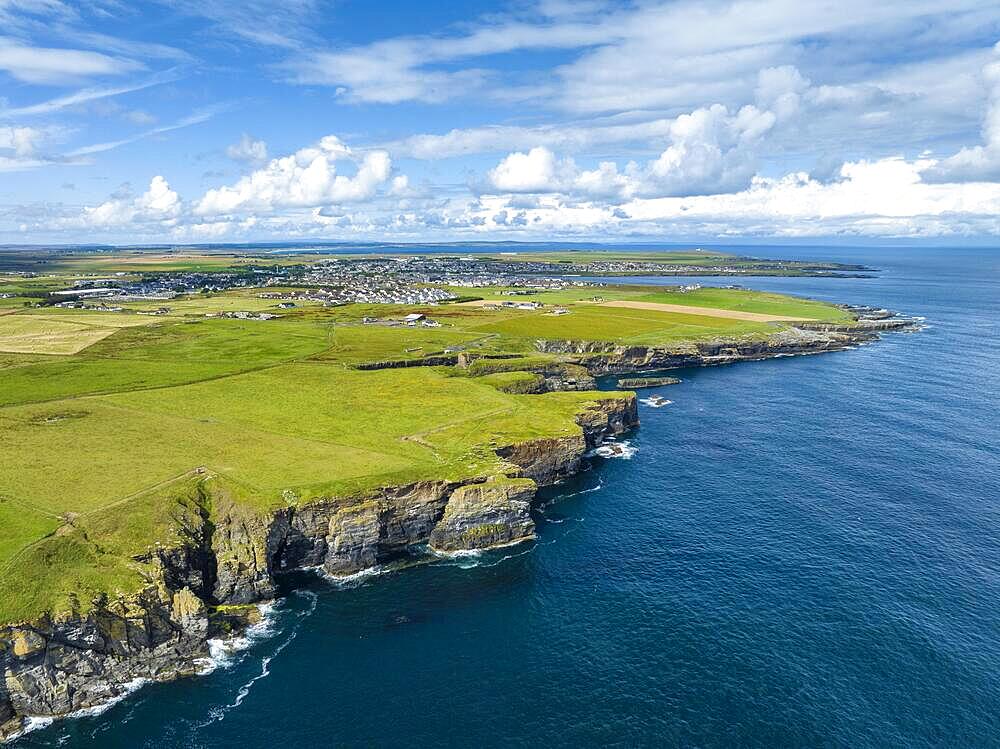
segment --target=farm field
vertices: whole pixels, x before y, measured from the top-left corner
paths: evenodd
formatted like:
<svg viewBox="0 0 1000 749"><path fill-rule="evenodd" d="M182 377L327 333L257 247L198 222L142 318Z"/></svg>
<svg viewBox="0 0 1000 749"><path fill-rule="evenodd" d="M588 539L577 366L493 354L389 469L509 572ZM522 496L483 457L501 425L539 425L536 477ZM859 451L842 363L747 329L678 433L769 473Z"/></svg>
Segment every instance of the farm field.
<svg viewBox="0 0 1000 749"><path fill-rule="evenodd" d="M91 323L81 321L77 318L36 315L23 313L0 316L0 352L14 353L65 355L74 354L109 336L125 325L106 325L96 319Z"/></svg>
<svg viewBox="0 0 1000 749"><path fill-rule="evenodd" d="M810 321L811 318L796 317L789 315L775 315L742 311L683 305L659 302L632 300L623 300L600 303L604 308L620 308L666 312L670 313L710 317L755 322Z"/></svg>

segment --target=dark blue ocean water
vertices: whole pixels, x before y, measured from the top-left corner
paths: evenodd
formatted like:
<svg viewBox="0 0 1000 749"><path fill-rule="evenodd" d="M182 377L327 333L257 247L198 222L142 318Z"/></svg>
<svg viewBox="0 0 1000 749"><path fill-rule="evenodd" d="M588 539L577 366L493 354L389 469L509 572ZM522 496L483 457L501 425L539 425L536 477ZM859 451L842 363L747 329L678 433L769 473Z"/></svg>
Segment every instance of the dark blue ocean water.
<svg viewBox="0 0 1000 749"><path fill-rule="evenodd" d="M343 590L309 576L275 608L272 631L210 676L146 688L100 715L65 721L26 736L17 746L120 747L428 746L983 747L1000 745L1000 332L1000 250L779 248L770 255L862 262L884 269L878 279L753 279L755 287L842 301L883 305L928 318L922 333L887 335L881 343L841 353L682 372L683 384L657 391L675 402L662 409L643 407L632 459L608 459L560 490L539 514L539 542L470 560L387 573Z"/></svg>

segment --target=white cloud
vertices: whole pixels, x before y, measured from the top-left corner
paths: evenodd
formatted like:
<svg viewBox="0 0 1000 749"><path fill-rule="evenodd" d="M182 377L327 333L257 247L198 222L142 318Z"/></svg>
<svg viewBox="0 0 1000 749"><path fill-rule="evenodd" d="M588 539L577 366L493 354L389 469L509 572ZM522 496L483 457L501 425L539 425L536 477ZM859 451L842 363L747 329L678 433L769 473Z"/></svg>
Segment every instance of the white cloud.
<svg viewBox="0 0 1000 749"><path fill-rule="evenodd" d="M132 110L125 113L124 118L136 125L147 126L147 127L156 123L157 119L155 116L143 110Z"/></svg>
<svg viewBox="0 0 1000 749"><path fill-rule="evenodd" d="M397 175L392 180L389 191L389 195L400 196L407 196L413 192L413 191L409 184L409 178L405 175Z"/></svg>
<svg viewBox="0 0 1000 749"><path fill-rule="evenodd" d="M76 91L70 94L46 100L39 103L19 107L5 108L0 108L0 118L24 117L38 115L46 115L67 108L107 98L142 90L153 86L177 80L179 76L175 70L171 70L154 75L145 80L134 84L115 87L87 88Z"/></svg>
<svg viewBox="0 0 1000 749"><path fill-rule="evenodd" d="M563 107L573 111L604 111L660 107L694 107L708 100L731 104L746 97L756 83L753 73L761 68L794 65L805 68L810 78L848 79L869 76L881 67L891 67L906 57L904 50L925 54L937 38L977 40L981 38L967 19L974 15L981 29L1000 18L1000 8L986 9L973 0L889 0L877 3L855 0L834 3L802 3L791 0L727 0L711 2L681 2L644 5L617 22L616 34L620 41L613 38L560 69ZM897 57L889 58L879 53L887 45L892 45Z"/></svg>
<svg viewBox="0 0 1000 749"><path fill-rule="evenodd" d="M15 157L23 158L32 156L35 152L37 144L43 135L42 131L35 128L23 127L0 127L0 150L7 150L12 151Z"/></svg>
<svg viewBox="0 0 1000 749"><path fill-rule="evenodd" d="M357 156L337 138L331 135L322 139L317 145L302 149L288 156L273 159L265 166L244 177L233 185L209 190L196 205L195 212L200 215L213 215L252 211L268 211L278 208L315 206L367 200L374 196L377 189L390 178L391 161L387 152L376 150ZM338 174L336 162L345 160L358 162L354 176Z"/></svg>
<svg viewBox="0 0 1000 749"><path fill-rule="evenodd" d="M222 35L264 46L291 49L301 48L304 41L314 37L313 27L317 24L316 16L320 6L316 0L287 0L277 3L267 0L242 0L236 3L229 0L160 0L161 3L188 15L205 19L212 22L215 31Z"/></svg>
<svg viewBox="0 0 1000 749"><path fill-rule="evenodd" d="M731 192L746 187L755 173L757 147L779 120L779 114L748 104L733 112L720 103L679 116L671 121L665 133L669 146L643 167L631 161L621 171L614 162L604 161L593 171L581 171L572 159L559 159L545 146L537 146L526 152L512 152L487 174L492 186L501 192L520 193L566 193L592 197L625 198L635 195L683 195ZM780 110L783 118L791 118L798 110L800 94L807 84L794 68L761 70L759 90L759 99Z"/></svg>
<svg viewBox="0 0 1000 749"><path fill-rule="evenodd" d="M928 181L945 182L1000 181L1000 42L995 48L996 58L984 66L982 73L988 92L987 108L982 128L984 145L963 148L952 156L934 165L927 170L924 176Z"/></svg>
<svg viewBox="0 0 1000 749"><path fill-rule="evenodd" d="M580 170L571 158L560 159L546 147L538 146L526 152L514 152L505 157L496 167L489 171L488 176L493 187L503 193L561 193L581 195L598 198L620 198L634 191L633 180L618 172L617 166L612 162L601 162L595 170Z"/></svg>
<svg viewBox="0 0 1000 749"><path fill-rule="evenodd" d="M565 171L567 166L558 164L554 154L546 147L536 147L525 153L517 152L510 154L488 173L494 187L503 192L547 192L559 190L562 180L557 178L557 171Z"/></svg>
<svg viewBox="0 0 1000 749"><path fill-rule="evenodd" d="M0 126L0 172L19 171L37 168L56 163L70 165L79 163L71 159L45 154L45 146L66 136L66 132L63 128L56 126L31 127L27 126Z"/></svg>
<svg viewBox="0 0 1000 749"><path fill-rule="evenodd" d="M555 195L542 197L535 206L523 209L523 226L543 234L613 235L625 229L631 234L661 235L666 231L678 236L828 236L832 235L926 237L967 234L994 234L1000 231L1000 184L924 184L919 175L934 162L924 159L908 161L899 157L846 163L840 170L839 179L824 184L800 172L773 179L756 177L747 189L732 193L686 197L636 198L613 207L599 202L570 203ZM510 226L510 200L501 196L485 196L472 208L453 214L453 219L471 227L473 218L485 219L490 226Z"/></svg>
<svg viewBox="0 0 1000 749"><path fill-rule="evenodd" d="M756 164L753 149L764 135L775 125L776 117L773 112L760 110L755 105L746 105L732 115L724 105L716 104L678 117L671 129L671 145L654 161L649 164L644 192L656 192L662 195L701 194L736 190L746 185L754 173Z"/></svg>
<svg viewBox="0 0 1000 749"><path fill-rule="evenodd" d="M159 222L165 225L172 225L180 215L182 206L178 194L171 189L167 181L161 176L155 176L151 181L147 191L133 200L123 198L111 199L93 208L85 207L82 216L75 222L88 227L103 228L149 222Z"/></svg>
<svg viewBox="0 0 1000 749"><path fill-rule="evenodd" d="M0 37L0 70L5 71L20 81L36 84L60 84L93 76L118 75L141 69L143 65L130 60L112 57L96 52L71 49L57 49L27 46L10 39Z"/></svg>
<svg viewBox="0 0 1000 749"><path fill-rule="evenodd" d="M337 50L314 50L292 58L284 65L295 82L333 86L345 99L364 102L444 101L491 82L483 94L502 99L538 100L541 91L548 93L548 102L574 112L603 112L661 108L695 109L707 100L730 104L747 98L757 83L755 72L762 68L808 67L809 78L857 79L899 66L939 43L953 47L964 42L980 43L983 30L1000 21L1000 8L984 6L979 0L847 0L834 4L801 3L790 0L683 0L667 3L644 3L611 9L603 3L573 4L573 13L547 2L513 15L494 14L440 35L395 37ZM530 77L475 63L481 58L542 49L579 51L578 57L551 71L533 71ZM899 51L894 59L879 53L888 46Z"/></svg>
<svg viewBox="0 0 1000 749"><path fill-rule="evenodd" d="M664 137L669 133L673 118L657 118L638 122L607 120L583 124L562 124L533 126L490 126L452 130L444 134L417 134L382 146L395 155L430 160L474 154L530 149L535 146L544 146L555 149L576 151L599 145L619 143L648 142Z"/></svg>
<svg viewBox="0 0 1000 749"><path fill-rule="evenodd" d="M614 14L604 14L604 23L596 23L591 19L578 19L564 13L546 16L540 24L511 19L489 20L472 26L468 33L425 37L403 36L336 51L313 51L294 58L284 65L295 82L333 86L347 101L393 103L411 100L437 102L461 96L482 86L493 75L472 65L456 69L450 63L488 55L504 54L526 49L572 49L604 42L617 36L610 22ZM599 8L591 3L589 9L592 14Z"/></svg>
<svg viewBox="0 0 1000 749"><path fill-rule="evenodd" d="M370 103L396 103L413 100L432 102L440 102L479 87L486 80L481 70L444 71L419 69L418 50L407 44L383 43L360 51L330 52L318 52L286 64L296 83L336 86L337 94L350 101Z"/></svg>
<svg viewBox="0 0 1000 749"><path fill-rule="evenodd" d="M71 158L80 158L111 150L152 137L206 122L227 107L224 103L194 113L174 123L149 129L132 136L118 140L98 143L76 148L65 155Z"/></svg>
<svg viewBox="0 0 1000 749"><path fill-rule="evenodd" d="M238 142L227 147L226 152L227 156L234 160L255 163L264 162L267 158L267 144L262 140L254 140L248 133L243 133L240 140Z"/></svg>

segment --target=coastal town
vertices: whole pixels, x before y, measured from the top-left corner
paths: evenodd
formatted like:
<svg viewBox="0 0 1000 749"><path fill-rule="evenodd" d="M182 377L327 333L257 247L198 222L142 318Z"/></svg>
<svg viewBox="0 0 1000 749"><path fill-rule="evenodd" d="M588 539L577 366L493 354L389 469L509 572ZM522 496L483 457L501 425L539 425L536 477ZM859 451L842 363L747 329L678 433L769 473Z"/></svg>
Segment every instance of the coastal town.
<svg viewBox="0 0 1000 749"><path fill-rule="evenodd" d="M275 263L249 257L220 272L162 270L80 274L69 287L53 291L36 305L117 311L122 303L165 301L188 295L216 293L243 288L265 288L260 297L293 302L309 302L330 306L354 303L383 304L434 304L460 298L465 290L504 287L511 293L549 291L598 285L606 278L636 276L732 276L789 272L822 275L867 270L857 266L808 265L791 261L765 261L734 258L718 264L699 264L658 260L633 260L618 258L579 262L532 259L525 256L415 255L322 257L310 262ZM25 279L38 274L23 272Z"/></svg>
<svg viewBox="0 0 1000 749"><path fill-rule="evenodd" d="M260 293L261 298L315 302L329 306L353 303L384 304L432 304L455 299L459 295L443 287L474 289L499 286L540 291L548 291L591 284L584 280L534 274L542 266L553 272L565 269L550 263L499 264L468 257L414 257L326 259L308 265L254 265L236 272L210 273L189 272L136 274L118 273L109 277L92 275L80 277L69 288L52 292L52 304L59 307L99 309L103 311L115 311L114 305L126 302L167 300L186 295L227 291L242 288L276 288Z"/></svg>

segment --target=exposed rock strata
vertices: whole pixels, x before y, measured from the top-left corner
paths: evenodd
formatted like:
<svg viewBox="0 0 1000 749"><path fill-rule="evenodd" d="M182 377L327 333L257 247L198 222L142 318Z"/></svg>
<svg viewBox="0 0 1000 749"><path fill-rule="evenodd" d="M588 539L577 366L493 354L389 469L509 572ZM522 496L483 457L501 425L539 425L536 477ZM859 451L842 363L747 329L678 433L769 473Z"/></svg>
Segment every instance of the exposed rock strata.
<svg viewBox="0 0 1000 749"><path fill-rule="evenodd" d="M509 544L534 537L534 524L530 516L530 502L537 488L533 481L512 482L508 481L482 483L460 487L450 497L443 516L430 535L429 544L435 550L449 552L474 550Z"/></svg>
<svg viewBox="0 0 1000 749"><path fill-rule="evenodd" d="M207 656L208 612L204 602L186 587L170 595L151 587L133 600L101 601L89 615L57 621L47 620L0 630L0 661L3 667L4 681L0 693L0 723L0 737L14 732L21 727L21 716L56 716L103 704L128 692L138 679L165 680L197 672L197 659Z"/></svg>
<svg viewBox="0 0 1000 749"><path fill-rule="evenodd" d="M665 377L649 377L627 378L620 378L617 383L617 388L625 390L631 390L645 388L651 388L677 384L682 381L677 378L663 376Z"/></svg>

